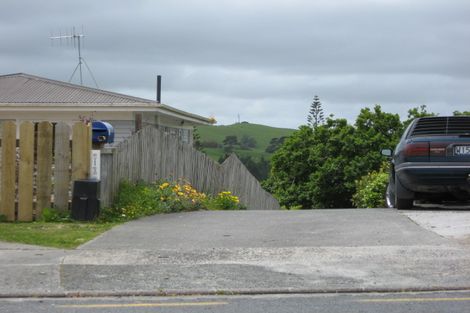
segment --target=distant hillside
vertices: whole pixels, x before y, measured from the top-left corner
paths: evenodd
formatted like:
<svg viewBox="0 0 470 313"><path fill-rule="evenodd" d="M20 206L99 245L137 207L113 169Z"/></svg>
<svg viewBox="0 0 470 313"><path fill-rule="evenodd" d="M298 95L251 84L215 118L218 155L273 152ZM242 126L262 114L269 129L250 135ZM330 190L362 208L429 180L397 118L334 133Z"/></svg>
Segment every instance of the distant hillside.
<svg viewBox="0 0 470 313"><path fill-rule="evenodd" d="M279 138L289 136L296 130L292 129L271 127L266 125L252 124L245 122L224 126L201 126L197 127L201 142L204 144L212 144L216 143L219 147L213 148L204 147L204 152L206 153L214 159L217 160L224 154L223 141L228 136L236 136L239 142L241 141L244 136L253 138L256 142L256 146L249 149L241 149L239 145L234 145L234 152L241 156L250 156L255 159L259 160L262 156L266 159L270 159L272 154L265 151L273 138Z"/></svg>

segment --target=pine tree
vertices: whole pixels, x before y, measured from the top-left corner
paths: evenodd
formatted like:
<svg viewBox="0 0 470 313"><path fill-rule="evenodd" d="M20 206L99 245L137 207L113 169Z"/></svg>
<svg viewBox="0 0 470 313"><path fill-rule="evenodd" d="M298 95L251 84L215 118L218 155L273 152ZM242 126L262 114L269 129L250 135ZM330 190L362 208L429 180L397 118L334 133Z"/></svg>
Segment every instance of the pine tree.
<svg viewBox="0 0 470 313"><path fill-rule="evenodd" d="M323 124L325 120L324 119L324 115L320 99L317 95L315 95L311 104L310 107L309 115L307 117L308 125L313 128Z"/></svg>

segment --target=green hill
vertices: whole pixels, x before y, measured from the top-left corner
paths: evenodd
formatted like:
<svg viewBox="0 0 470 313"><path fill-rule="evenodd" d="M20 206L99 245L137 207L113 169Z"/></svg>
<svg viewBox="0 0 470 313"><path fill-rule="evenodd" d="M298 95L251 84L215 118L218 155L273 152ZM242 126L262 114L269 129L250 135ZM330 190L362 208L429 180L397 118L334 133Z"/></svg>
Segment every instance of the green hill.
<svg viewBox="0 0 470 313"><path fill-rule="evenodd" d="M270 126L255 124L251 124L247 122L242 122L231 125L213 126L200 126L196 128L200 136L200 140L204 145L217 143L219 147L215 148L204 147L204 152L206 153L214 159L217 160L224 154L223 143L224 139L228 136L237 136L239 143L243 136L253 137L256 142L256 146L249 149L241 149L240 146L234 146L234 151L240 156L250 156L255 159L259 159L262 155L266 159L270 159L272 154L265 152L266 149L269 145L272 138L277 138L290 136L295 130L293 129L270 127Z"/></svg>

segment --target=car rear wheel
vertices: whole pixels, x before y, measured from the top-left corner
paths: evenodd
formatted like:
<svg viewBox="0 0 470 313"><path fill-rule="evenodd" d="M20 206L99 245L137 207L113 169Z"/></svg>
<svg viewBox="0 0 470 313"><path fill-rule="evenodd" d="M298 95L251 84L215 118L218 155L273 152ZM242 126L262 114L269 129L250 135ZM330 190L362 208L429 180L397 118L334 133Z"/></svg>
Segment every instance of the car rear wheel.
<svg viewBox="0 0 470 313"><path fill-rule="evenodd" d="M395 205L398 210L408 210L412 208L413 206L413 199L405 199L396 197L395 201Z"/></svg>
<svg viewBox="0 0 470 313"><path fill-rule="evenodd" d="M394 186L394 200L395 198L394 205L398 210L408 210L412 208L413 206L414 198L414 194L405 188L404 187L399 180L398 177L395 177Z"/></svg>

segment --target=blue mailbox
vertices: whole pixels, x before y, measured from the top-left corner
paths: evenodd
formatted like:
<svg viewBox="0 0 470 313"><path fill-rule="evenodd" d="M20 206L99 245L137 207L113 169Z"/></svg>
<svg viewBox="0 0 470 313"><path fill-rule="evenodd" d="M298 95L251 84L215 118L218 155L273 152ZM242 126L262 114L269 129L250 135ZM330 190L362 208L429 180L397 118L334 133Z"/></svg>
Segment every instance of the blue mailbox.
<svg viewBox="0 0 470 313"><path fill-rule="evenodd" d="M95 143L99 143L103 144L108 143L113 143L114 141L114 129L112 125L106 122L102 121L93 121L92 124L92 142Z"/></svg>

